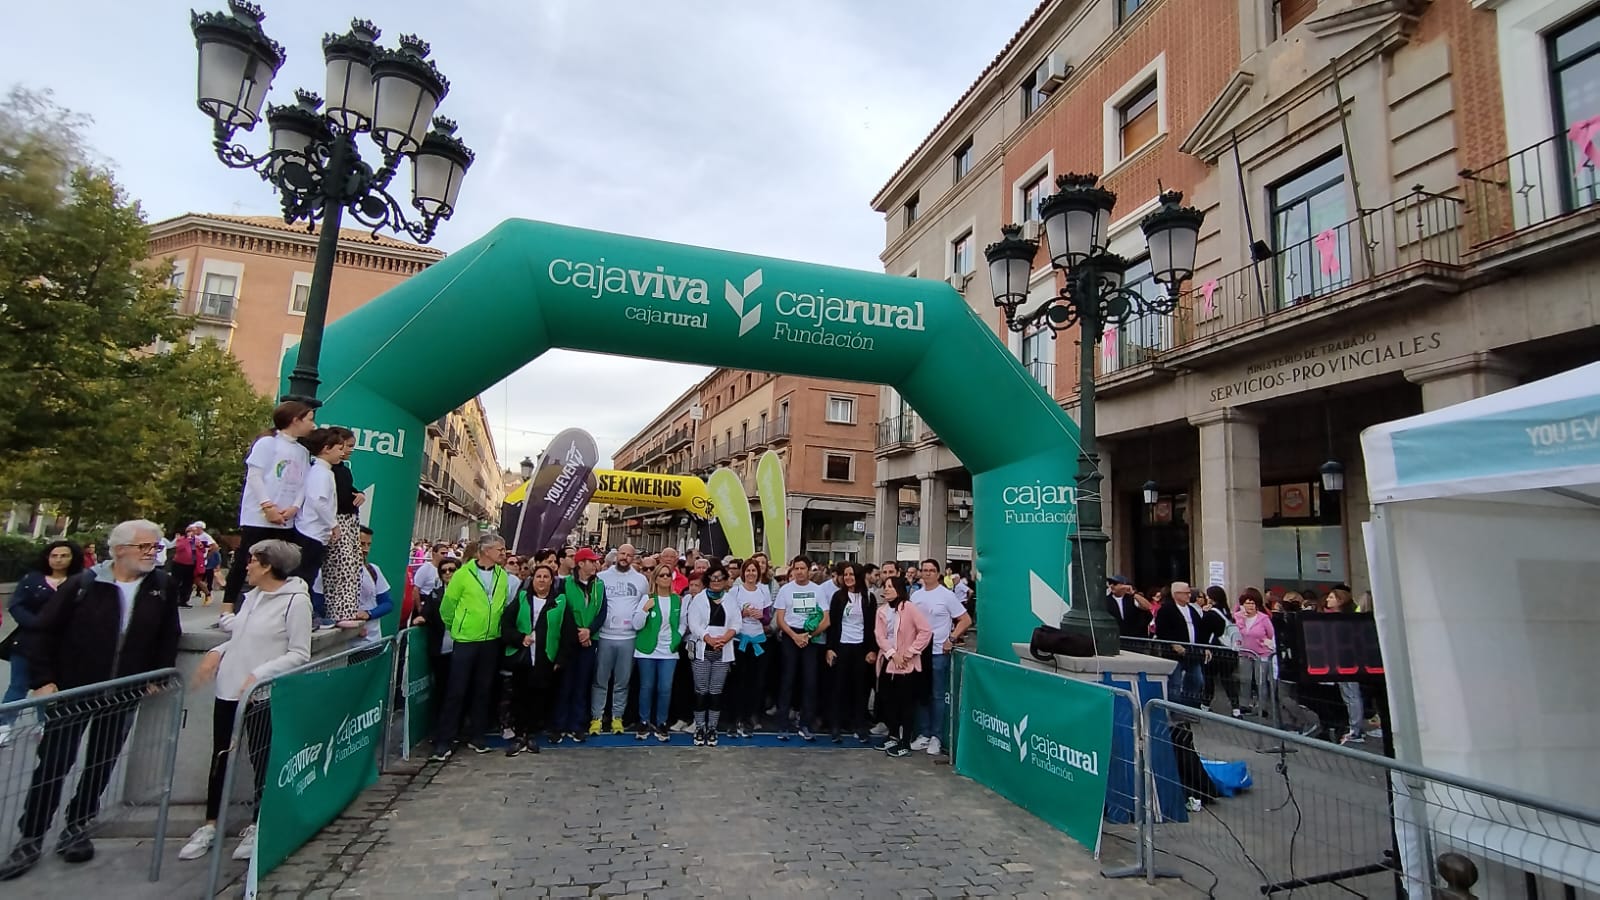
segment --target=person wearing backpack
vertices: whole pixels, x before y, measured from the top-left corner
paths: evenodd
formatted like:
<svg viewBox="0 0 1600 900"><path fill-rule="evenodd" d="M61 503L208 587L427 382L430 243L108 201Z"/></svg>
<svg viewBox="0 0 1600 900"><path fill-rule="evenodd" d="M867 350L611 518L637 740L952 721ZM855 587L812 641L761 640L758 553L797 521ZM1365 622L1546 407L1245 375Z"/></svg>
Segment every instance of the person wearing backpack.
<svg viewBox="0 0 1600 900"><path fill-rule="evenodd" d="M1238 676L1238 651L1243 642L1240 632L1230 612L1226 592L1221 586L1213 585L1205 588L1200 605L1209 643L1221 648L1219 652L1214 652L1205 666L1206 676L1206 703L1201 707L1209 711L1219 681L1230 703L1233 718L1241 718Z"/></svg>

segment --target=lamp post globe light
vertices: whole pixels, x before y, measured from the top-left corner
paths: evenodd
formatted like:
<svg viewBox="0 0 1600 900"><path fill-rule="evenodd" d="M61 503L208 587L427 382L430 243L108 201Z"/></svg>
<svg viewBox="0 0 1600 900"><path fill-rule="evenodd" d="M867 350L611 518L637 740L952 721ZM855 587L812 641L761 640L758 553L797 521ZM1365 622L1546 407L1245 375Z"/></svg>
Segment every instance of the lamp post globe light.
<svg viewBox="0 0 1600 900"><path fill-rule="evenodd" d="M1117 196L1099 185L1097 175L1071 173L1056 178L1057 192L1039 201L1039 210L1052 267L1064 274L1065 291L1023 311L1039 241L1024 238L1018 225L1004 226L1001 240L985 248L994 303L1004 311L1008 328L1019 333L1048 327L1052 337L1076 326L1079 330L1079 399L1080 452L1076 488L1077 525L1073 555L1078 567L1071 583L1071 608L1060 625L1065 631L1091 639L1100 655L1118 654L1118 623L1101 602L1106 577L1108 536L1104 533L1095 416L1095 349L1107 330L1150 315L1169 315L1178 307L1182 284L1193 276L1202 212L1182 205L1182 193L1162 192L1159 208L1140 221L1150 255L1153 280L1165 289L1153 297L1122 286L1128 262L1108 251L1108 228ZM1156 485L1145 485L1147 503Z"/></svg>
<svg viewBox="0 0 1600 900"><path fill-rule="evenodd" d="M525 481L531 479L535 470L535 462L526 455L520 464L520 471L522 476Z"/></svg>
<svg viewBox="0 0 1600 900"><path fill-rule="evenodd" d="M354 20L348 33L323 38L327 99L305 90L295 91L295 104L266 106L270 148L261 156L233 142L237 130L252 131L259 122L271 82L286 58L283 48L264 33L262 8L245 0L229 0L229 12L190 14L198 52L197 106L214 120L214 148L219 159L229 167L254 170L280 194L285 223L306 222L308 231L321 227L299 351L286 398L316 403L319 359L333 267L345 211L375 235L385 227L423 244L431 240L439 223L453 216L464 176L475 156L455 134L455 122L433 115L450 87L428 56L430 46L412 34L400 37L396 50L377 45L381 32L368 21ZM410 162L413 220L387 189L403 161ZM376 169L363 160L356 137L368 134L382 161Z"/></svg>

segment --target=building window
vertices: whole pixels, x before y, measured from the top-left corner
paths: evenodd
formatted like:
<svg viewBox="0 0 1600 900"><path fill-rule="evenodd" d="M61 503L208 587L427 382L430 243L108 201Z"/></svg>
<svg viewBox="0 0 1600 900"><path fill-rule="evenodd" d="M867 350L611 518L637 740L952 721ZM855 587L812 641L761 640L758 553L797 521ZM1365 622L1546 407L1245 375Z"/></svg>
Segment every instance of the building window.
<svg viewBox="0 0 1600 900"><path fill-rule="evenodd" d="M1351 244L1360 237L1350 233L1342 156L1336 155L1281 182L1271 189L1272 221L1276 255L1276 308L1282 308L1344 286L1351 282Z"/></svg>
<svg viewBox="0 0 1600 900"><path fill-rule="evenodd" d="M1305 20L1316 10L1319 0L1276 0L1278 8L1279 30L1280 35L1289 31Z"/></svg>
<svg viewBox="0 0 1600 900"><path fill-rule="evenodd" d="M1050 338L1050 329L1041 327L1033 330L1022 338L1020 358L1023 365L1050 396L1054 397L1054 345Z"/></svg>
<svg viewBox="0 0 1600 900"><path fill-rule="evenodd" d="M1120 146L1122 157L1127 158L1158 136L1160 127L1158 105L1158 84L1152 81L1119 105L1118 112L1120 135Z"/></svg>
<svg viewBox="0 0 1600 900"><path fill-rule="evenodd" d="M853 465L854 459L853 454L825 453L824 480L833 481L853 481Z"/></svg>
<svg viewBox="0 0 1600 900"><path fill-rule="evenodd" d="M958 183L971 171L973 160L973 141L970 137L953 153L953 180Z"/></svg>
<svg viewBox="0 0 1600 900"><path fill-rule="evenodd" d="M1118 20L1119 24L1124 21L1133 16L1146 0L1117 0L1118 16Z"/></svg>
<svg viewBox="0 0 1600 900"><path fill-rule="evenodd" d="M968 231L953 241L951 263L952 273L956 275L965 275L973 272L974 260L974 243L972 231Z"/></svg>
<svg viewBox="0 0 1600 900"><path fill-rule="evenodd" d="M1553 110L1557 135L1567 135L1570 127L1600 115L1600 12L1553 32L1549 40ZM1597 199L1596 173L1594 167L1582 161L1584 150L1568 140L1561 143L1563 154L1559 171L1575 173L1569 183L1564 179L1566 207L1570 209L1594 203ZM1574 154L1579 155L1579 160L1571 159Z"/></svg>
<svg viewBox="0 0 1600 900"><path fill-rule="evenodd" d="M1020 218L1021 223L1036 222L1040 220L1039 204L1045 195L1048 173L1042 171L1038 177L1027 183L1020 191L1020 198L1022 206Z"/></svg>
<svg viewBox="0 0 1600 900"><path fill-rule="evenodd" d="M1021 105L1023 119L1027 119L1044 104L1048 97L1048 93L1040 91L1036 72L1027 76L1020 85Z"/></svg>
<svg viewBox="0 0 1600 900"><path fill-rule="evenodd" d="M854 397L829 396L827 403L826 421L830 423L845 424L854 424L855 418Z"/></svg>
<svg viewBox="0 0 1600 900"><path fill-rule="evenodd" d="M1173 316L1151 313L1132 319L1118 330L1117 368L1122 368L1139 364L1150 360L1160 351L1171 347L1170 332ZM1159 300L1165 289L1154 280L1150 259L1147 255L1125 269L1124 288L1150 300Z"/></svg>
<svg viewBox="0 0 1600 900"><path fill-rule="evenodd" d="M298 315L305 315L309 304L310 284L294 284L292 290L290 313Z"/></svg>
<svg viewBox="0 0 1600 900"><path fill-rule="evenodd" d="M920 202L919 195L914 195L904 203L904 223L907 228L915 223L919 216L919 206Z"/></svg>
<svg viewBox="0 0 1600 900"><path fill-rule="evenodd" d="M200 308L200 314L210 316L232 318L236 304L238 280L235 276L215 273L206 273L204 280Z"/></svg>

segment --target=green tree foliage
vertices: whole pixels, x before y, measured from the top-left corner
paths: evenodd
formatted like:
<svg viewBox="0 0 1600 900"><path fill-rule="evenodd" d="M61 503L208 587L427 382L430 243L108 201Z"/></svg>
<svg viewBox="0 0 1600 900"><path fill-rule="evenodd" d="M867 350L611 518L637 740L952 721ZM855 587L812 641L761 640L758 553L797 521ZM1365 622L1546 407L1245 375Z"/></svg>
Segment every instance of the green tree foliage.
<svg viewBox="0 0 1600 900"><path fill-rule="evenodd" d="M187 344L192 321L174 311L169 267L148 264L148 231L140 206L126 197L108 170L92 162L82 136L85 120L54 105L49 95L16 88L0 104L0 410L0 497L20 501L56 501L77 521L106 522L139 515L170 525L200 517L220 530L234 526L247 442L267 419L267 401L255 394L232 357L209 341Z"/></svg>

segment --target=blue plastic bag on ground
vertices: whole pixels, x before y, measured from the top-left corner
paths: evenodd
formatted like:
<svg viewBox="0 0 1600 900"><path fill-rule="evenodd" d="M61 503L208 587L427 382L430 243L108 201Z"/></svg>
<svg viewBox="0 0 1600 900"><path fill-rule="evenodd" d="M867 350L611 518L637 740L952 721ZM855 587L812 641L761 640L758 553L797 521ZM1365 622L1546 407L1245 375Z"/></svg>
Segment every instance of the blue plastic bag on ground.
<svg viewBox="0 0 1600 900"><path fill-rule="evenodd" d="M1231 797L1252 786L1252 780L1246 763L1241 761L1231 762L1202 758L1202 765L1221 796Z"/></svg>

